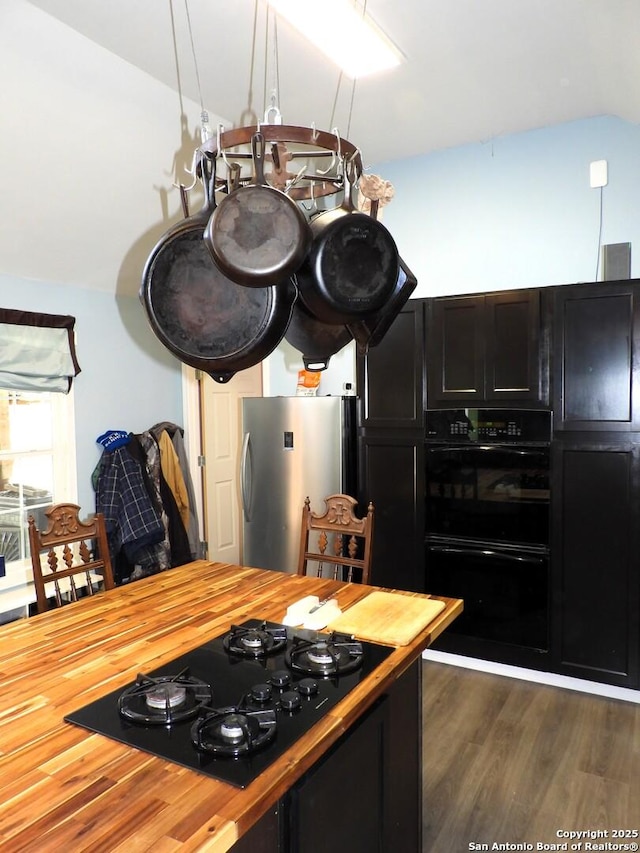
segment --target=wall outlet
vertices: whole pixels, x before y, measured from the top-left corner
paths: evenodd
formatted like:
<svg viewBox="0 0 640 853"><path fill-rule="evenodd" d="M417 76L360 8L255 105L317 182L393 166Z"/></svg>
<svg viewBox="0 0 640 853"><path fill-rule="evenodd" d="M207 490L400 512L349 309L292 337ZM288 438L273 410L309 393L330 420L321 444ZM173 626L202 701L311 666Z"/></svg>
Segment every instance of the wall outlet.
<svg viewBox="0 0 640 853"><path fill-rule="evenodd" d="M608 182L608 165L606 160L599 160L590 162L590 188L597 188L606 186Z"/></svg>

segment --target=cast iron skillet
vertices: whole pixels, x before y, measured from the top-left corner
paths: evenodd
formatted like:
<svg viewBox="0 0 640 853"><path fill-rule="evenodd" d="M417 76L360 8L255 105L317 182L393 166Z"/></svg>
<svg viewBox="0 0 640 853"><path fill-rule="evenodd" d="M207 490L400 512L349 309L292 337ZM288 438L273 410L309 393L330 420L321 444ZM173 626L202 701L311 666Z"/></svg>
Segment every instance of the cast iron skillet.
<svg viewBox="0 0 640 853"><path fill-rule="evenodd" d="M237 372L259 363L275 349L284 336L297 295L296 287L291 279L285 279L277 285L257 289L244 287L227 278L215 264L203 239L204 229L215 207L215 160L210 175L207 157L203 157L201 164L205 201L203 209L172 227L158 242L147 260L143 274L140 295L153 331L162 343L185 364L206 371L216 382L227 382Z"/></svg>
<svg viewBox="0 0 640 853"><path fill-rule="evenodd" d="M345 198L342 206L319 214L310 223L313 241L305 259L295 275L298 289L307 309L319 320L326 323L341 324L354 322L381 309L393 293L398 275L399 258L395 242L386 228L377 220L366 214L357 212L352 197L355 179L355 168L352 160L347 166L345 177Z"/></svg>
<svg viewBox="0 0 640 853"><path fill-rule="evenodd" d="M328 367L331 356L335 354L350 342L353 338L352 333L345 325L329 324L324 323L316 318L306 309L299 299L293 309L290 322L285 335L285 340L302 353L304 366L307 370L320 371L324 370Z"/></svg>
<svg viewBox="0 0 640 853"><path fill-rule="evenodd" d="M264 175L265 140L263 133L257 132L252 135L252 150L255 174L254 183L239 187L222 200L218 208L211 215L205 229L204 236L215 263L225 275L237 283L251 287L263 287L282 281L295 272L306 255L311 242L311 232L306 218L294 200L266 182Z"/></svg>
<svg viewBox="0 0 640 853"><path fill-rule="evenodd" d="M417 279L401 258L399 258L399 271L394 290L386 304L378 311L366 316L356 323L350 324L347 327L356 342L359 354L364 355L370 347L375 347L382 339L402 309L417 286Z"/></svg>

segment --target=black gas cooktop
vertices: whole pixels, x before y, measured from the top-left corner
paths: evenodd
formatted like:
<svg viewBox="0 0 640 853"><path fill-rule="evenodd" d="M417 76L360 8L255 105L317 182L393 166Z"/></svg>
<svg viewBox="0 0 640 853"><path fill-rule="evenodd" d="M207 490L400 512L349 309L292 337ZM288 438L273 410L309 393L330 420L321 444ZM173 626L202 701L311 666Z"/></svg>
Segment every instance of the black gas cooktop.
<svg viewBox="0 0 640 853"><path fill-rule="evenodd" d="M152 672L142 673L131 683L64 717L66 721L236 786L244 788L351 691L391 653L391 648L354 640L350 636L287 628L276 623L248 620Z"/></svg>

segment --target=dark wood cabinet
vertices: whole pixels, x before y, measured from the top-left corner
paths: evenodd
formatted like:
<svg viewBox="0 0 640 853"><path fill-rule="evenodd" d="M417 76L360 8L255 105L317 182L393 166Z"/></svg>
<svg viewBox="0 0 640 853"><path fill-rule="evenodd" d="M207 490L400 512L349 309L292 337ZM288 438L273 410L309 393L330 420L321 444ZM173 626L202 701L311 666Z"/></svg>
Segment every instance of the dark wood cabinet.
<svg viewBox="0 0 640 853"><path fill-rule="evenodd" d="M427 407L443 408L524 404L530 407L547 406L549 402L547 308L542 288L455 297L437 297L427 301Z"/></svg>
<svg viewBox="0 0 640 853"><path fill-rule="evenodd" d="M424 441L422 432L394 431L364 433L360 441L360 462L364 496L373 502L375 510L371 581L373 585L421 592L425 592L424 551Z"/></svg>
<svg viewBox="0 0 640 853"><path fill-rule="evenodd" d="M422 762L421 659L413 663L381 701L377 703L293 789L288 796L288 845L284 848L294 853L326 853L387 853L391 851L420 851L422 835Z"/></svg>
<svg viewBox="0 0 640 853"><path fill-rule="evenodd" d="M554 332L554 413L555 429L559 431L610 431L614 432L640 430L640 406L637 401L638 389L637 367L640 354L640 294L637 280L622 282L604 282L593 284L563 286L555 289Z"/></svg>
<svg viewBox="0 0 640 853"><path fill-rule="evenodd" d="M424 300L409 300L380 343L357 361L358 392L361 402L361 423L359 463L360 501L363 506L371 500L375 507L375 520L372 565L372 584L415 591L424 591L423 507L424 477Z"/></svg>
<svg viewBox="0 0 640 853"><path fill-rule="evenodd" d="M346 737L294 787L289 796L289 850L307 853L324 853L329 850L333 853L385 853L384 841L384 813L385 771L384 748L386 707L383 700L366 714Z"/></svg>
<svg viewBox="0 0 640 853"><path fill-rule="evenodd" d="M553 526L552 531L553 605L552 647L555 669L563 674L628 687L638 687L640 576L638 566L640 515L640 447L636 442L603 440L587 442L581 438L570 441L554 441L552 449Z"/></svg>
<svg viewBox="0 0 640 853"><path fill-rule="evenodd" d="M283 837L283 831L280 818L283 806L281 802L275 807L269 810L232 846L231 853L278 853L284 849L282 841Z"/></svg>
<svg viewBox="0 0 640 853"><path fill-rule="evenodd" d="M399 314L380 343L365 355L357 358L357 385L362 407L362 425L365 430L380 429L422 429L424 418L423 388L424 384L424 300L410 300Z"/></svg>

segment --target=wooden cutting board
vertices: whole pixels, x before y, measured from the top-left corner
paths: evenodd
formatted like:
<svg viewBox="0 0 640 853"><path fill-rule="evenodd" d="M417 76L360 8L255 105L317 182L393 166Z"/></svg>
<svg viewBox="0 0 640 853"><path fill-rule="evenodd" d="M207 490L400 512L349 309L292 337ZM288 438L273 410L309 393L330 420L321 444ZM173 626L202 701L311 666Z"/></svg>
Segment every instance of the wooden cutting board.
<svg viewBox="0 0 640 853"><path fill-rule="evenodd" d="M436 617L445 607L444 602L434 599L414 597L380 591L374 591L351 607L328 625L329 629L355 635L358 639L398 646L406 645Z"/></svg>

